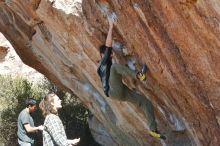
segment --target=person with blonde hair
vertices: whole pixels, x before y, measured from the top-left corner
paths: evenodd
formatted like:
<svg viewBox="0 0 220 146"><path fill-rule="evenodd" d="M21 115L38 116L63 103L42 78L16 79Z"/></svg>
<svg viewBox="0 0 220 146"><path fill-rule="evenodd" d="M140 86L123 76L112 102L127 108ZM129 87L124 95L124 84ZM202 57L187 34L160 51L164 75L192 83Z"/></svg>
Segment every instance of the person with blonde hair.
<svg viewBox="0 0 220 146"><path fill-rule="evenodd" d="M48 94L40 103L39 106L43 113L44 118L45 116L43 135L43 145L46 146L69 146L76 145L80 140L80 138L71 140L67 139L67 137L65 133L64 127L61 120L58 115L58 110L62 107L60 98L55 94L54 93L50 93L52 94Z"/></svg>

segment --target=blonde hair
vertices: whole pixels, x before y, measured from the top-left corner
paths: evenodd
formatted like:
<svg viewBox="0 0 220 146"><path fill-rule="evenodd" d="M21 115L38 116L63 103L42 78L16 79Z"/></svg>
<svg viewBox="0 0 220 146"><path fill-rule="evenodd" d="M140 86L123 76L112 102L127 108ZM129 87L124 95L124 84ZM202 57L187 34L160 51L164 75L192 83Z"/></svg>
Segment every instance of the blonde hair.
<svg viewBox="0 0 220 146"><path fill-rule="evenodd" d="M40 102L39 106L42 111L44 117L48 116L47 115L52 113L53 114L57 114L57 110L53 108L55 107L51 104L54 103L54 99L53 97L57 95L53 93L51 93L49 94L43 98L44 99Z"/></svg>

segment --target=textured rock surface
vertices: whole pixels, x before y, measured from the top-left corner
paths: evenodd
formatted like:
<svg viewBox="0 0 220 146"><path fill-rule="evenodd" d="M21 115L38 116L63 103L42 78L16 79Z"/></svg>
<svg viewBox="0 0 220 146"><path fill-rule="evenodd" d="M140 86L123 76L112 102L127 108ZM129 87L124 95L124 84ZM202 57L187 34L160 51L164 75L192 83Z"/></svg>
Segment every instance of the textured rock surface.
<svg viewBox="0 0 220 146"><path fill-rule="evenodd" d="M9 50L7 45L6 44L6 40L2 34L0 32L0 62L4 61L5 58L8 53Z"/></svg>
<svg viewBox="0 0 220 146"><path fill-rule="evenodd" d="M220 93L220 40L220 1L216 0L205 1L203 0L133 0L129 1L123 0L75 0L71 1L61 0L0 0L0 30L11 43L22 60L42 73L55 83L72 91L82 100L95 116L100 123L99 127L103 127L110 145L156 145L166 145L170 146L193 145L216 146L220 145L220 127L219 129L220 119L219 99ZM106 19L106 15L113 11L116 13L118 20L114 30L114 38L116 42L122 43L127 50L129 56L136 60L137 66L143 63L148 64L150 71L147 76L147 83L142 83L128 79L124 80L130 87L143 94L153 102L160 131L165 132L168 138L165 142L154 139L148 136L147 129L146 120L141 111L129 103L116 101L106 98L103 93L99 79L96 73L96 66L99 55L97 49L105 40L108 27ZM128 58L117 53L117 62L125 64Z"/></svg>
<svg viewBox="0 0 220 146"><path fill-rule="evenodd" d="M5 37L0 33L0 70L0 74L3 75L21 76L31 80L34 81L39 81L43 79L44 77L43 75L38 72L34 69L24 64L16 53L14 49Z"/></svg>
<svg viewBox="0 0 220 146"><path fill-rule="evenodd" d="M8 49L4 47L0 46L0 61L4 61L4 59L7 54Z"/></svg>

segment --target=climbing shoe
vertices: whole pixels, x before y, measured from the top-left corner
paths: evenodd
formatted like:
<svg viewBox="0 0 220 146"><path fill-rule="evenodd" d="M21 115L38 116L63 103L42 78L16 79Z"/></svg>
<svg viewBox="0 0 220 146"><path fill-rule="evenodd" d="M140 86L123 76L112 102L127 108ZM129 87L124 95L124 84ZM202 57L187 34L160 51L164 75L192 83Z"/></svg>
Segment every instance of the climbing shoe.
<svg viewBox="0 0 220 146"><path fill-rule="evenodd" d="M145 81L146 79L146 75L140 72L137 73L137 78L141 81Z"/></svg>
<svg viewBox="0 0 220 146"><path fill-rule="evenodd" d="M156 130L152 130L149 132L150 136L157 138L159 138L165 140L166 140L166 137L162 135Z"/></svg>
<svg viewBox="0 0 220 146"><path fill-rule="evenodd" d="M147 71L147 69L148 69L146 64L144 64L140 72L137 73L137 78L142 81L145 81L146 79L146 75L145 75Z"/></svg>

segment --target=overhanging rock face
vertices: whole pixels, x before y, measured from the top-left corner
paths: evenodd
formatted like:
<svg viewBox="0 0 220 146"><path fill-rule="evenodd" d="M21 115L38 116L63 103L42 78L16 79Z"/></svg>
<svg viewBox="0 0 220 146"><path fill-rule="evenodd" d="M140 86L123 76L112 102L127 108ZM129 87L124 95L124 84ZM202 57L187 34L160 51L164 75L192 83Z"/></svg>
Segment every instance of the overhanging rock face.
<svg viewBox="0 0 220 146"><path fill-rule="evenodd" d="M103 145L145 145L154 146L165 145L170 146L193 145L216 146L220 145L220 110L219 106L220 100L220 1L216 0L134 0L130 1L122 0L74 0L70 1L60 0L12 0L8 1L0 0L0 30L11 43L22 60L42 73L55 83L75 93L94 115L95 121L100 124L91 124L99 127L97 132L93 131L96 139ZM135 61L138 69L142 63L146 63L150 70L147 75L147 82L143 83L127 78L124 81L129 87L151 99L153 103L159 130L167 135L167 141L156 140L148 135L148 126L142 112L130 103L112 100L104 95L101 84L96 72L96 66L99 59L98 48L105 40L108 29L108 24L105 17L113 12L117 16L117 21L113 33L115 45L123 45L127 52L127 57L116 51L117 62L123 64L131 60ZM107 137L103 140L99 140L99 134Z"/></svg>

